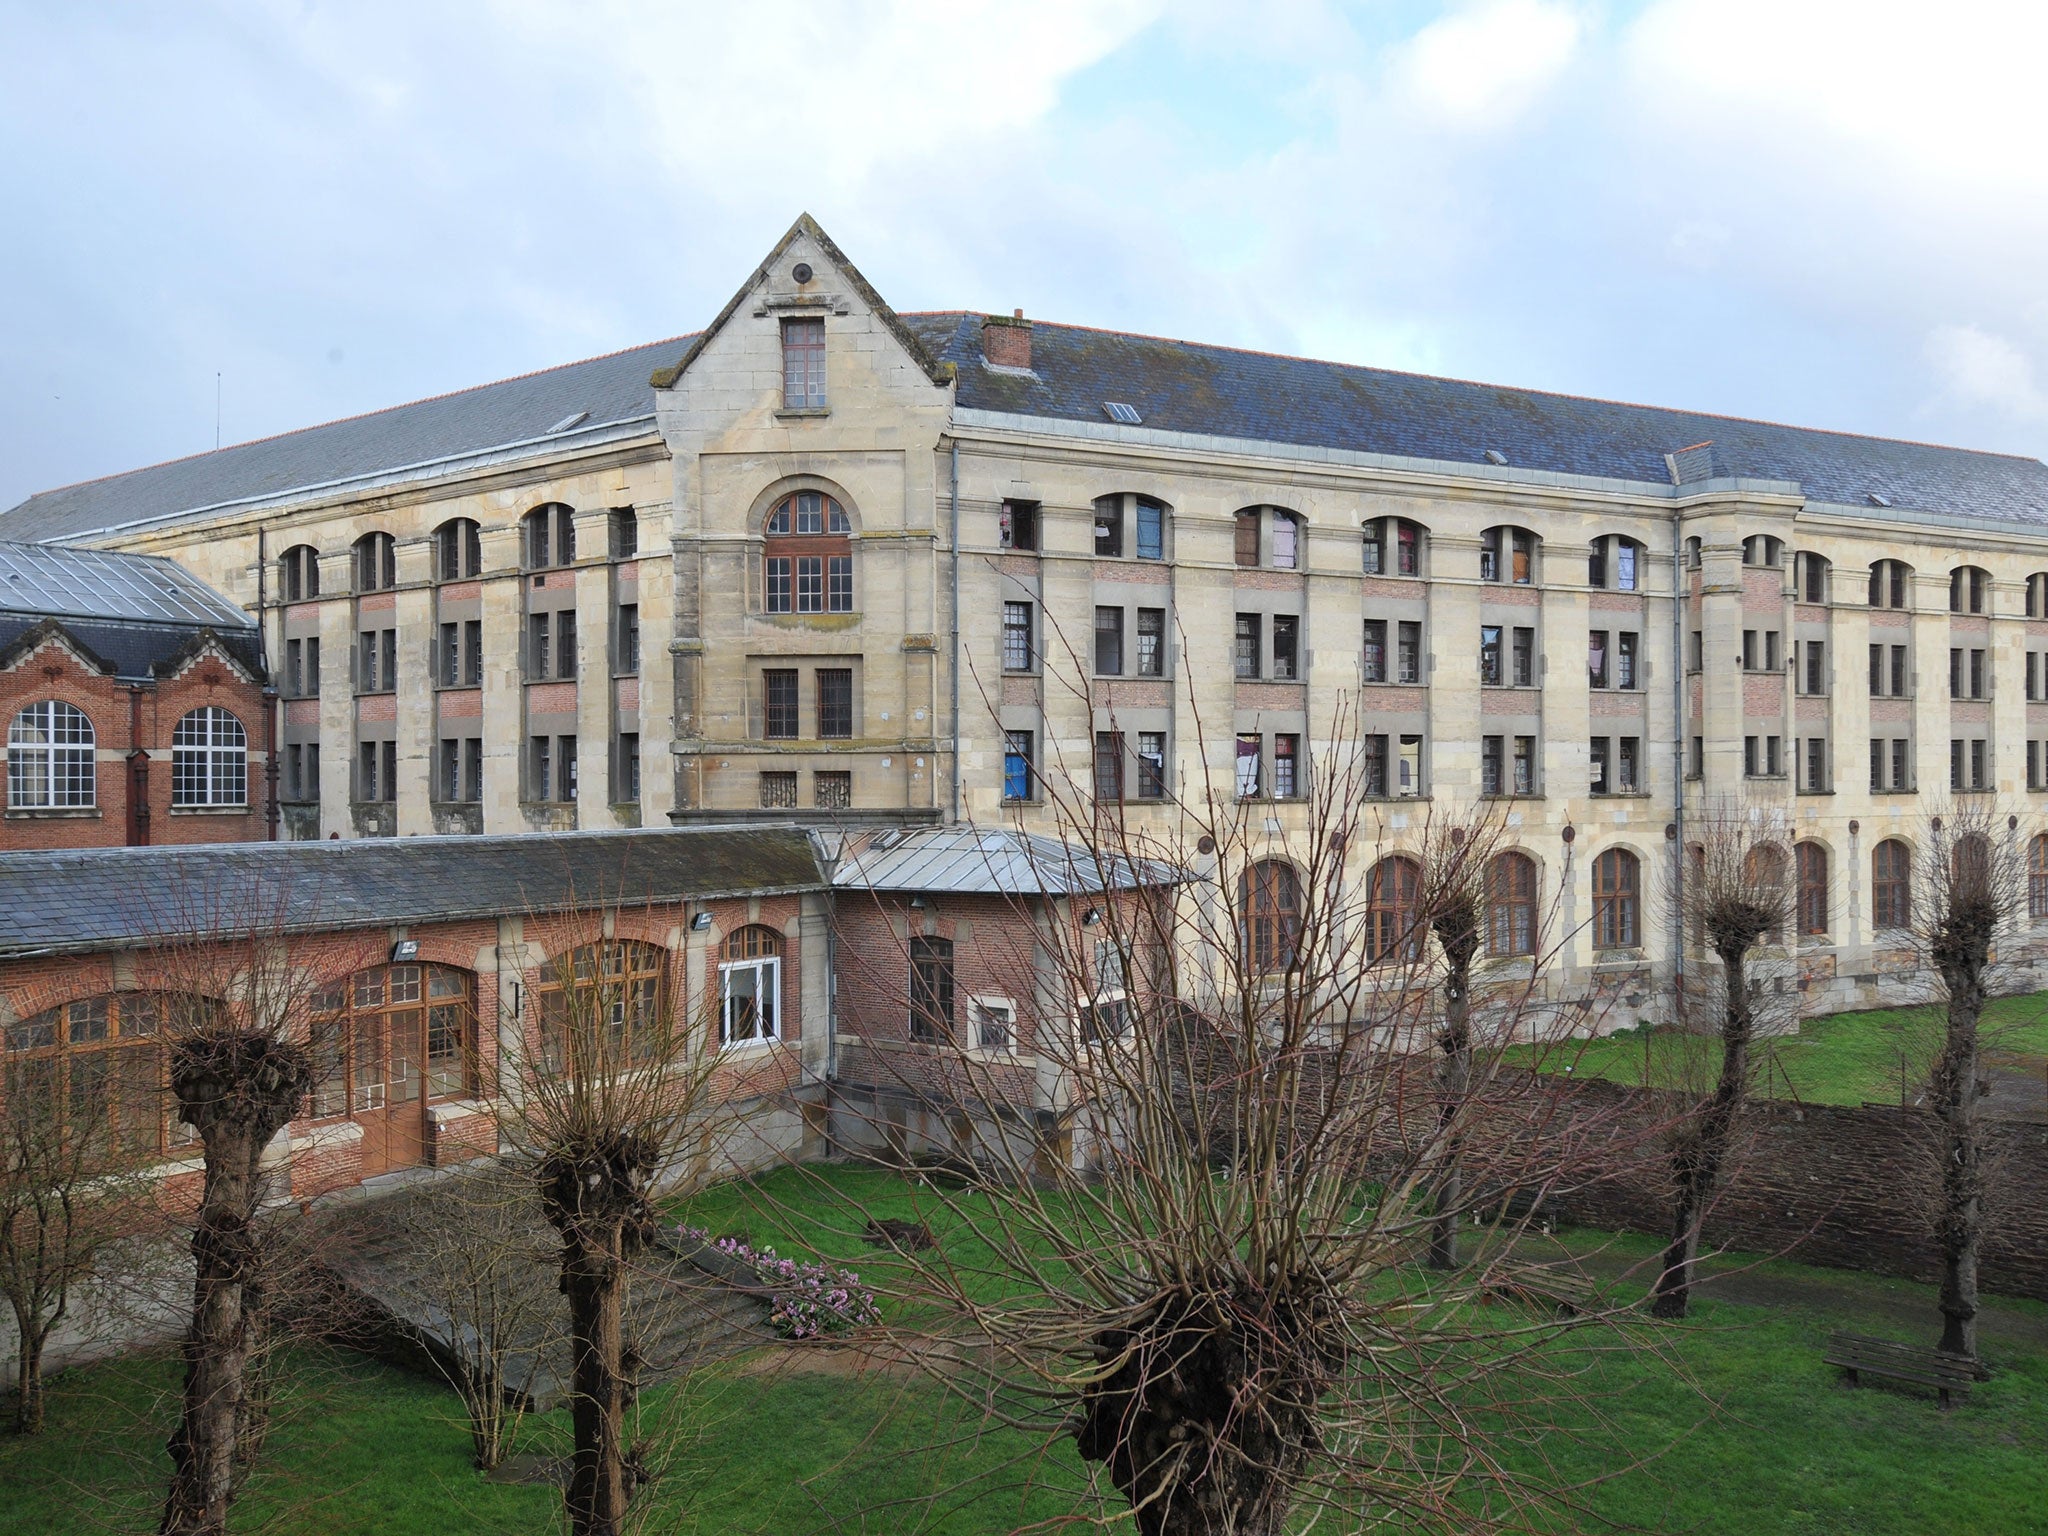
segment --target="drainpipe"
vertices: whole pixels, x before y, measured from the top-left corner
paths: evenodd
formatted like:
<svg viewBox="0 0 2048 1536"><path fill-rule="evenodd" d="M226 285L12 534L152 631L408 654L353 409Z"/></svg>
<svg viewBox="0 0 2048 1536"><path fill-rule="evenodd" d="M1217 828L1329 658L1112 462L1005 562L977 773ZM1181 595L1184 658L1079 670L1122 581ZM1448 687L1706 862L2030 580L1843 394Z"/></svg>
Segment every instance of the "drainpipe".
<svg viewBox="0 0 2048 1536"><path fill-rule="evenodd" d="M128 686L130 747L126 762L129 776L127 788L128 812L127 842L131 846L145 846L149 843L150 815L148 802L149 784L147 752L142 743L142 686L131 682Z"/></svg>
<svg viewBox="0 0 2048 1536"><path fill-rule="evenodd" d="M951 599L951 752L951 821L958 823L960 816L961 778L959 724L960 692L960 581L959 558L959 470L958 443L956 438L950 445Z"/></svg>
<svg viewBox="0 0 2048 1536"><path fill-rule="evenodd" d="M1686 578L1681 512L1674 507L1671 517L1673 539L1674 729L1674 856L1672 924L1674 1003L1682 994L1685 966L1684 941L1684 911L1686 859L1685 827L1686 737L1686 675L1685 650Z"/></svg>
<svg viewBox="0 0 2048 1536"><path fill-rule="evenodd" d="M267 595L267 529L258 524L258 659L264 681L263 691L266 742L265 781L266 789L265 806L266 840L277 841L280 820L278 742L281 734L279 718L281 702L269 668L267 645L268 602Z"/></svg>

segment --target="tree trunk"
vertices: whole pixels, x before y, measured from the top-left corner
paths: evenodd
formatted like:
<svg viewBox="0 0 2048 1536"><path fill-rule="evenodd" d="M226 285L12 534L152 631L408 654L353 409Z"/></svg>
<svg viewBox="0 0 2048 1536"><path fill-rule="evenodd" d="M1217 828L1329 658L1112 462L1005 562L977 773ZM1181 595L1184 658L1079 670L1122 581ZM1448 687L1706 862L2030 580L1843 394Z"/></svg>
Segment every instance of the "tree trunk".
<svg viewBox="0 0 2048 1536"><path fill-rule="evenodd" d="M1948 994L1946 1038L1931 1081L1933 1108L1941 1126L1942 1180L1935 1234L1942 1267L1939 1301L1943 1327L1938 1349L1972 1359L1977 1358L1978 1268L1983 1226L1983 1175L1978 1100L1978 1026L1983 1004L1982 967L1965 964L1944 968Z"/></svg>
<svg viewBox="0 0 2048 1536"><path fill-rule="evenodd" d="M255 1141L255 1127L230 1123L217 1125L206 1139L205 1182L192 1248L195 1260L194 1309L183 1349L186 1372L182 1418L168 1445L174 1468L160 1532L196 1536L224 1532L237 1480L237 1446L249 1369L249 1319L243 1290L256 1262L253 1218L257 1192L257 1165L264 1143Z"/></svg>
<svg viewBox="0 0 2048 1536"><path fill-rule="evenodd" d="M578 1223L565 1237L562 1289L568 1301L571 1334L573 1459L566 1500L572 1536L618 1536L632 1492L624 1434L624 1413L631 1395L623 1370L622 1296L625 1274L621 1224Z"/></svg>
<svg viewBox="0 0 2048 1536"><path fill-rule="evenodd" d="M1746 975L1748 945L1723 947L1718 954L1724 966L1725 990L1722 1036L1723 1057L1717 1086L1697 1124L1686 1131L1672 1157L1676 1196L1671 1240L1666 1249L1651 1308L1654 1317L1679 1320L1687 1316L1701 1224L1717 1187L1745 1092L1753 1019Z"/></svg>
<svg viewBox="0 0 2048 1536"><path fill-rule="evenodd" d="M16 1307L18 1341L17 1392L13 1427L17 1434L31 1435L42 1433L45 1420L45 1400L42 1370L42 1360L48 1331L39 1325L39 1320L26 1316Z"/></svg>
<svg viewBox="0 0 2048 1536"><path fill-rule="evenodd" d="M1471 1071L1471 1041L1469 1011L1469 954L1461 957L1447 946L1450 959L1445 982L1445 1023L1440 1039L1441 1056L1438 1064L1440 1161L1432 1182L1432 1207L1435 1214L1431 1229L1427 1261L1430 1269L1454 1270L1459 1262L1460 1209L1464 1196L1461 1165L1462 1137L1454 1128L1469 1091Z"/></svg>

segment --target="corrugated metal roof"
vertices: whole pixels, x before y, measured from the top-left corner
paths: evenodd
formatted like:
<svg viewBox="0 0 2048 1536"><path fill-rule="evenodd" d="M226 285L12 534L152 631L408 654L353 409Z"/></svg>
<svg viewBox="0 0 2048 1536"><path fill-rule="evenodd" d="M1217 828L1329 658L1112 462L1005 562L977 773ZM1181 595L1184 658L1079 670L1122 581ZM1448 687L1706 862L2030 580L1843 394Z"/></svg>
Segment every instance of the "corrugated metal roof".
<svg viewBox="0 0 2048 1536"><path fill-rule="evenodd" d="M1009 829L961 827L877 831L849 844L833 874L835 887L942 894L1073 895L1174 883L1184 877L1167 864L1100 853L1046 836Z"/></svg>
<svg viewBox="0 0 2048 1536"><path fill-rule="evenodd" d="M930 313L902 317L935 355L958 366L957 404L962 408L1103 424L1107 401L1129 402L1150 430L1481 465L1495 452L1511 467L1669 486L1673 477L1664 456L1711 442L1713 473L1719 476L1796 482L1810 500L1864 508L1876 492L1900 508L2008 523L2048 526L2048 464L2028 458L1535 391L1043 322L1033 323L1031 372L991 369L982 362L980 314Z"/></svg>
<svg viewBox="0 0 2048 1536"><path fill-rule="evenodd" d="M158 847L11 853L0 859L0 958L48 952L132 947L184 932L252 922L271 931L309 931L546 912L636 902L757 895L824 888L808 834L782 826Z"/></svg>
<svg viewBox="0 0 2048 1536"><path fill-rule="evenodd" d="M243 609L168 558L0 540L0 614L153 622L190 626L206 625L222 631L255 630L255 620Z"/></svg>

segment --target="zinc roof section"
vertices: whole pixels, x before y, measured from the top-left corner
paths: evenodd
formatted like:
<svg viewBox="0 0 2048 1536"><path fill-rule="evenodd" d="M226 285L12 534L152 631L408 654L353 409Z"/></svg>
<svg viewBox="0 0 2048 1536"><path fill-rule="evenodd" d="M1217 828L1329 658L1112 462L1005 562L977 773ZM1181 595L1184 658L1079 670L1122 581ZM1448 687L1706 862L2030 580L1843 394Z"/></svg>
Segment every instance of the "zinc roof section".
<svg viewBox="0 0 2048 1536"><path fill-rule="evenodd" d="M958 368L957 404L964 408L1102 425L1105 400L1129 402L1143 418L1144 429L1481 465L1493 449L1513 468L1671 485L1667 455L1711 440L1718 473L1733 477L1797 482L1811 500L1864 507L1875 491L1900 508L2048 528L2048 466L2036 459L1804 428L1040 322L1032 324L1032 370L994 370L982 362L980 314L928 313L902 316L935 355Z"/></svg>
<svg viewBox="0 0 2048 1536"><path fill-rule="evenodd" d="M587 412L576 432L654 417L650 370L672 359L683 336L587 360L36 494L0 515L0 536L42 541L83 535L151 518L272 496L544 438L567 417Z"/></svg>
<svg viewBox="0 0 2048 1536"><path fill-rule="evenodd" d="M1176 883L1184 876L1167 864L1093 852L1054 838L1014 830L963 826L874 833L849 846L832 875L835 887L942 894L1077 895Z"/></svg>
<svg viewBox="0 0 2048 1536"><path fill-rule="evenodd" d="M24 852L0 857L0 959L56 952L144 947L153 941L254 923L260 930L307 932L564 911L643 901L695 900L819 890L825 886L806 833L787 826L389 839Z"/></svg>
<svg viewBox="0 0 2048 1536"><path fill-rule="evenodd" d="M0 613L209 626L222 631L255 630L255 622L247 612L167 558L0 540Z"/></svg>

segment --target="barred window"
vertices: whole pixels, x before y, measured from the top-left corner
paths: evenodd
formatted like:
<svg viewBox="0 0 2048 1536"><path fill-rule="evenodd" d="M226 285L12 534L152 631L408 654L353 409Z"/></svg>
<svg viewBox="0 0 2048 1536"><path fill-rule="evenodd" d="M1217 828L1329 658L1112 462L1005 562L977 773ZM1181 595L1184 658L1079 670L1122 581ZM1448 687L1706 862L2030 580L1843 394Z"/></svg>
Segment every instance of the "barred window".
<svg viewBox="0 0 2048 1536"><path fill-rule="evenodd" d="M185 715L177 724L173 733L172 798L173 806L238 806L247 804L247 740L242 724L229 710L208 705Z"/></svg>
<svg viewBox="0 0 2048 1536"><path fill-rule="evenodd" d="M95 735L90 720L82 711L64 701L48 700L29 705L14 718L8 738L9 806L16 809L91 808L96 802Z"/></svg>

